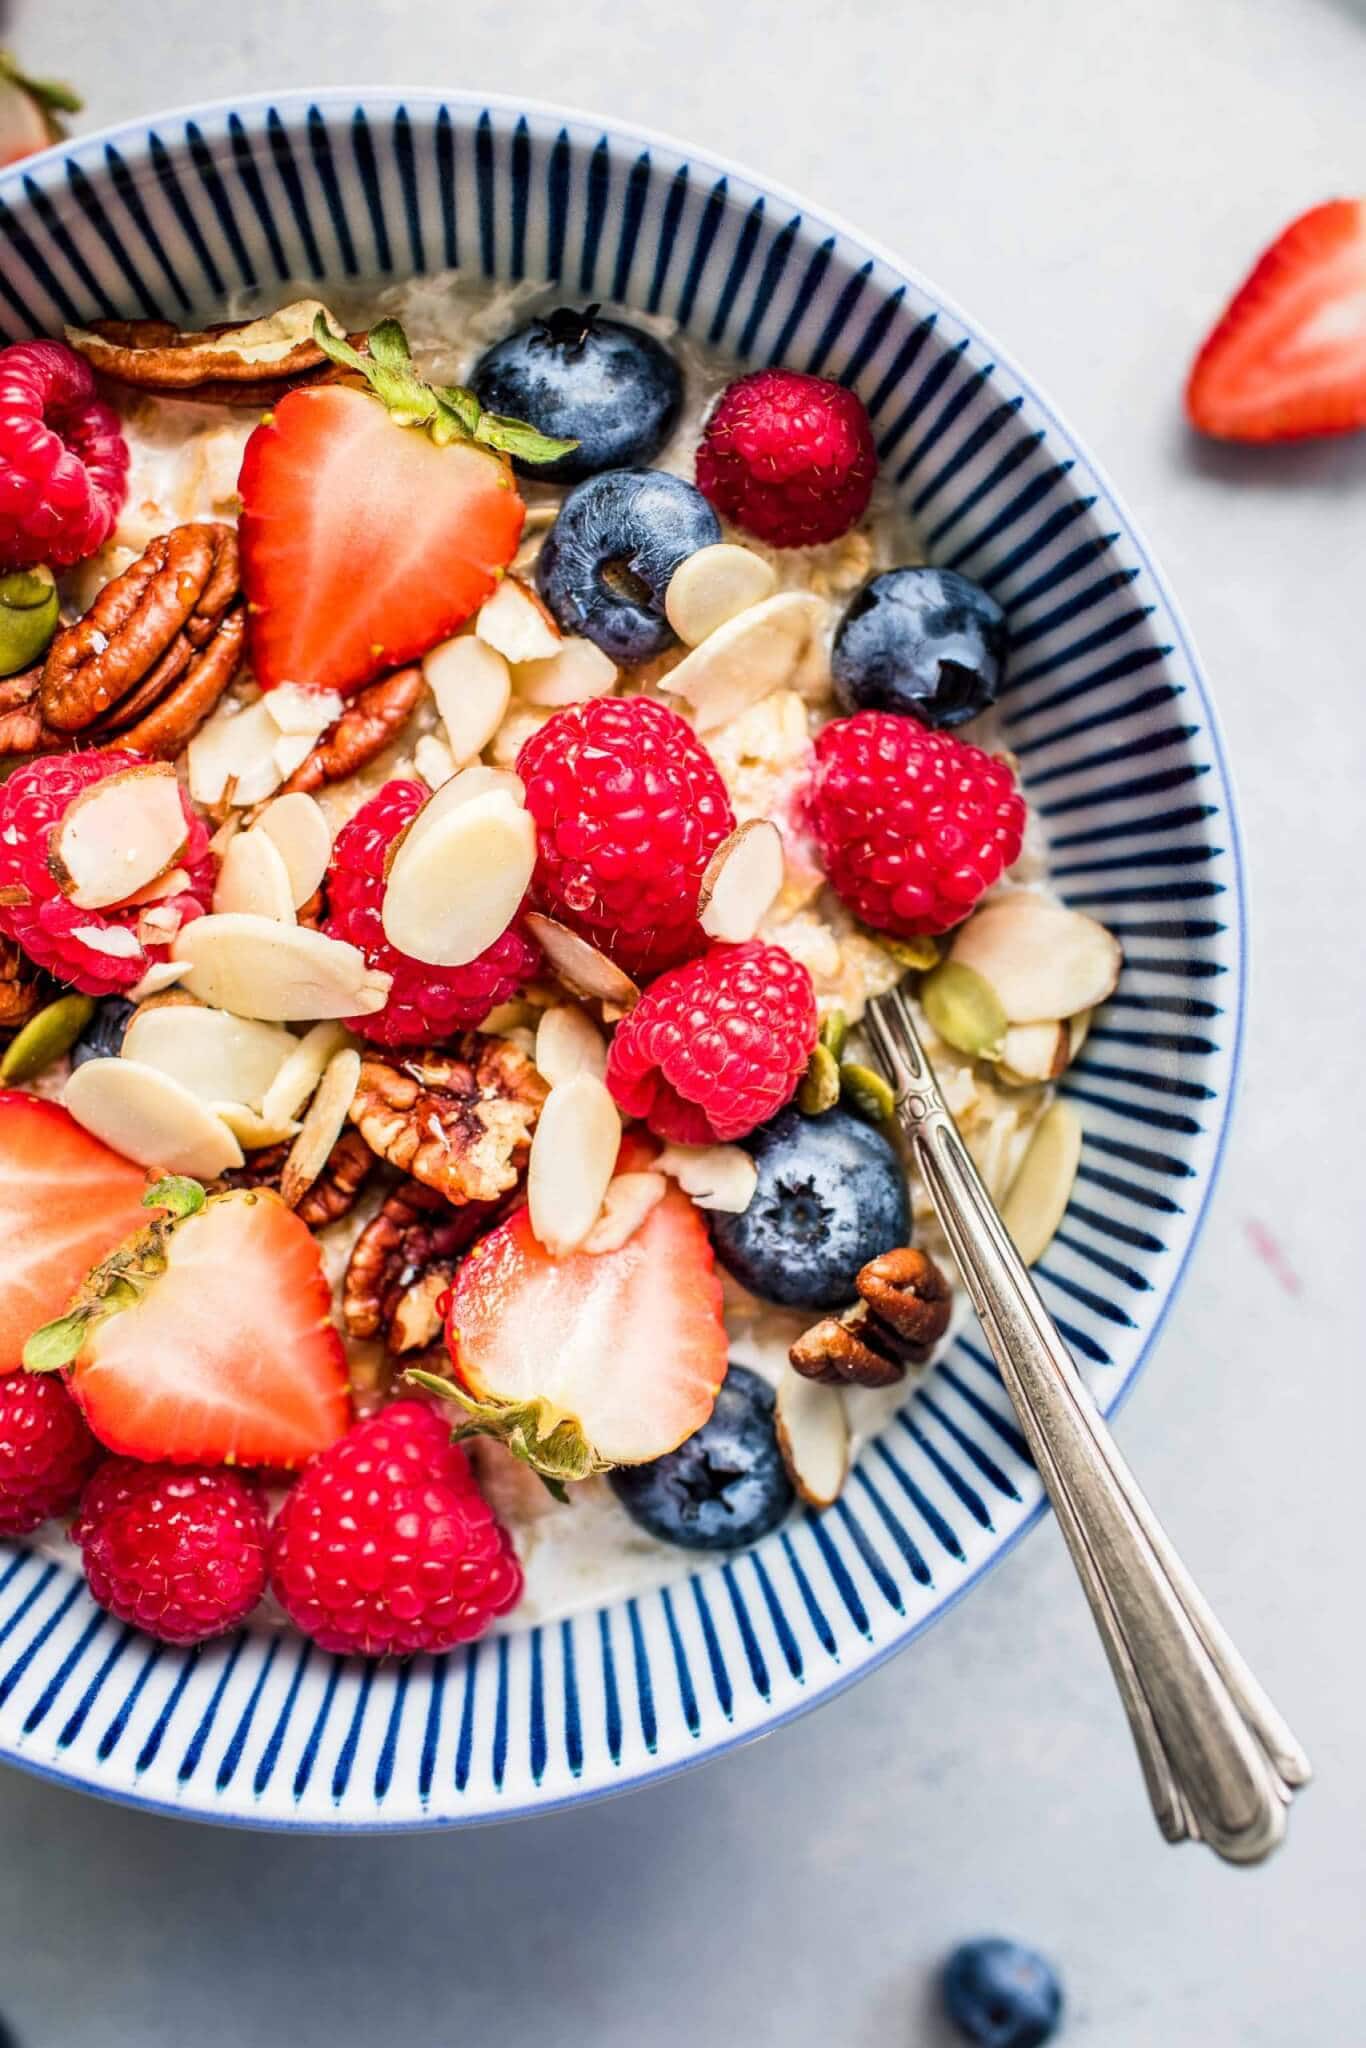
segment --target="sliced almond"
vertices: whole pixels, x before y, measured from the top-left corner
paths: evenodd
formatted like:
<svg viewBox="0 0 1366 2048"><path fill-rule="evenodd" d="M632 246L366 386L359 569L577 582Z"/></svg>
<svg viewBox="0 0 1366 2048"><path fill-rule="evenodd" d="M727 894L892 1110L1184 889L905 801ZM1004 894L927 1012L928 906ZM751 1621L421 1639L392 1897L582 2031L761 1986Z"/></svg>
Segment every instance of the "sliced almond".
<svg viewBox="0 0 1366 2048"><path fill-rule="evenodd" d="M124 902L175 867L186 845L187 829L176 775L170 762L148 762L120 771L86 789L66 807L53 838L47 862L59 887L78 909L93 910Z"/></svg>
<svg viewBox="0 0 1366 2048"><path fill-rule="evenodd" d="M532 1231L543 1246L557 1257L582 1246L596 1223L610 1182L620 1143L621 1128L618 1110L604 1083L591 1074L582 1073L551 1088L543 1104L532 1141L527 1173L527 1194Z"/></svg>
<svg viewBox="0 0 1366 2048"><path fill-rule="evenodd" d="M802 1502L817 1508L828 1507L840 1496L848 1473L850 1433L842 1389L804 1377L788 1366L779 1382L776 1394L774 1416L776 1437L784 1465Z"/></svg>
<svg viewBox="0 0 1366 2048"><path fill-rule="evenodd" d="M826 622L828 610L825 600L808 592L783 592L749 608L719 628L660 679L660 689L683 698L692 708L698 732L707 732L730 722L750 705L793 682Z"/></svg>
<svg viewBox="0 0 1366 2048"><path fill-rule="evenodd" d="M716 848L703 874L698 895L699 922L705 934L719 941L742 942L753 937L782 889L784 877L783 836L770 819L756 818L745 821Z"/></svg>
<svg viewBox="0 0 1366 2048"><path fill-rule="evenodd" d="M222 1010L183 1000L141 1007L128 1022L121 1055L167 1074L203 1102L228 1100L259 1109L270 1085L297 1044L291 1034L276 1025L249 1020Z"/></svg>
<svg viewBox="0 0 1366 2048"><path fill-rule="evenodd" d="M564 639L558 652L544 659L520 662L513 671L517 695L526 703L543 708L558 708L609 694L616 685L618 669L611 659L591 641L576 636Z"/></svg>
<svg viewBox="0 0 1366 2048"><path fill-rule="evenodd" d="M225 1122L244 1150L263 1149L285 1142L295 1135L300 1127L295 1120L279 1123L268 1120L260 1112L240 1102L213 1102L207 1106Z"/></svg>
<svg viewBox="0 0 1366 2048"><path fill-rule="evenodd" d="M1093 1018L1093 1010L1087 1009L1077 1013L1068 1020L1069 1041L1066 1058L1068 1063L1076 1059L1089 1034Z"/></svg>
<svg viewBox="0 0 1366 2048"><path fill-rule="evenodd" d="M538 944L559 980L575 995L613 1005L623 1016L639 1001L640 990L630 978L595 947L558 921L537 912L530 912L525 919L526 929Z"/></svg>
<svg viewBox="0 0 1366 2048"><path fill-rule="evenodd" d="M340 718L345 708L345 701L338 693L301 684L282 684L266 692L262 700L278 733L316 739Z"/></svg>
<svg viewBox="0 0 1366 2048"><path fill-rule="evenodd" d="M536 854L536 828L529 814L499 790L454 807L441 821L414 835L400 848L391 868L381 908L382 927L389 942L411 958L436 965L459 966L474 960L511 925L532 878Z"/></svg>
<svg viewBox="0 0 1366 2048"><path fill-rule="evenodd" d="M1113 992L1121 972L1122 954L1118 941L1097 920L1021 889L997 898L973 915L955 938L949 958L974 969L993 987L1011 1024L1065 1019L1101 1003Z"/></svg>
<svg viewBox="0 0 1366 2048"><path fill-rule="evenodd" d="M233 802L255 801L272 794L283 776L276 766L274 750L282 735L265 698L245 707L227 706L219 709L187 744L189 791L196 802L209 808L223 801L231 782ZM254 790L264 782L258 796L242 796L242 789Z"/></svg>
<svg viewBox="0 0 1366 2048"><path fill-rule="evenodd" d="M281 734L274 744L270 767L263 765L257 770L239 778L234 791L234 801L242 804L259 802L291 776L312 751L316 742L307 734Z"/></svg>
<svg viewBox="0 0 1366 2048"><path fill-rule="evenodd" d="M75 1120L125 1157L146 1166L210 1179L244 1162L241 1147L225 1123L177 1081L159 1070L121 1057L87 1061L73 1071L63 1093L63 1103Z"/></svg>
<svg viewBox="0 0 1366 2048"><path fill-rule="evenodd" d="M165 991L178 982L186 969L187 963L179 960L167 960L154 963L135 985L126 991L127 999L137 1004Z"/></svg>
<svg viewBox="0 0 1366 2048"><path fill-rule="evenodd" d="M432 795L390 846L385 863L386 879L391 872L401 850L411 850L424 833L443 822L454 809L479 797L501 792L518 808L524 805L525 789L520 779L510 771L496 769L477 762L461 770Z"/></svg>
<svg viewBox="0 0 1366 2048"><path fill-rule="evenodd" d="M596 1255L618 1250L628 1242L668 1190L668 1179L663 1175L649 1170L615 1175L609 1182L598 1217L582 1244L581 1250Z"/></svg>
<svg viewBox="0 0 1366 2048"><path fill-rule="evenodd" d="M285 860L272 838L255 827L233 839L224 854L214 890L213 909L219 913L239 912L257 915L288 924L295 923L294 894Z"/></svg>
<svg viewBox="0 0 1366 2048"><path fill-rule="evenodd" d="M543 1079L552 1086L572 1079L578 1073L587 1072L602 1080L606 1070L607 1048L601 1032L583 1010L573 1004L557 1004L543 1011L536 1029L534 1063Z"/></svg>
<svg viewBox="0 0 1366 2048"><path fill-rule="evenodd" d="M317 1025L294 1042L293 1049L280 1067L262 1099L261 1114L267 1121L286 1122L297 1118L318 1085L332 1057L347 1044L347 1032L339 1022L325 1022Z"/></svg>
<svg viewBox="0 0 1366 2048"><path fill-rule="evenodd" d="M456 763L447 742L432 732L419 736L413 751L413 764L417 774L433 793L451 780L456 773Z"/></svg>
<svg viewBox="0 0 1366 2048"><path fill-rule="evenodd" d="M466 634L446 641L429 651L422 661L424 675L435 701L457 767L463 767L480 755L503 721L511 696L511 677L507 662L495 648L476 635Z"/></svg>
<svg viewBox="0 0 1366 2048"><path fill-rule="evenodd" d="M537 595L526 585L511 575L503 577L494 594L481 608L475 619L475 634L513 665L550 658L559 651L562 638L558 625Z"/></svg>
<svg viewBox="0 0 1366 2048"><path fill-rule="evenodd" d="M665 615L680 640L694 648L738 615L769 598L777 587L777 573L767 561L747 548L726 542L700 549L686 558L672 577L665 595Z"/></svg>
<svg viewBox="0 0 1366 2048"><path fill-rule="evenodd" d="M1063 1071L1069 1056L1070 1030L1066 1023L1051 1020L1009 1026L1001 1043L1000 1072L1008 1080L1022 1084L1041 1083L1053 1079Z"/></svg>
<svg viewBox="0 0 1366 2048"><path fill-rule="evenodd" d="M332 840L327 818L313 796L297 790L277 798L267 806L251 830L265 834L278 850L286 870L294 908L302 907L316 891L324 878L330 857Z"/></svg>
<svg viewBox="0 0 1366 2048"><path fill-rule="evenodd" d="M362 1060L358 1051L348 1046L332 1055L282 1170L280 1192L289 1207L295 1207L322 1170L343 1128L359 1081Z"/></svg>
<svg viewBox="0 0 1366 2048"><path fill-rule="evenodd" d="M754 1159L738 1145L689 1146L671 1143L663 1148L654 1163L657 1170L673 1177L699 1208L739 1215L749 1206L757 1184L758 1171Z"/></svg>
<svg viewBox="0 0 1366 2048"><path fill-rule="evenodd" d="M182 981L188 991L210 1005L232 1011L236 1016L280 1022L304 1021L369 1014L384 1007L391 977L370 968L358 948L314 930L247 913L215 913L191 922L178 937L178 951L188 965Z"/></svg>
<svg viewBox="0 0 1366 2048"><path fill-rule="evenodd" d="M143 947L136 933L124 926L73 926L69 935L91 951L108 958L134 960L142 957Z"/></svg>
<svg viewBox="0 0 1366 2048"><path fill-rule="evenodd" d="M1062 1220L1073 1188L1080 1159L1082 1136L1081 1122L1069 1104L1057 1100L1042 1115L1001 1205L1001 1217L1025 1265L1033 1265L1044 1255Z"/></svg>
<svg viewBox="0 0 1366 2048"><path fill-rule="evenodd" d="M121 901L115 908L126 909L157 904L172 896L189 890L193 884L189 871L180 866L174 866L157 878Z"/></svg>

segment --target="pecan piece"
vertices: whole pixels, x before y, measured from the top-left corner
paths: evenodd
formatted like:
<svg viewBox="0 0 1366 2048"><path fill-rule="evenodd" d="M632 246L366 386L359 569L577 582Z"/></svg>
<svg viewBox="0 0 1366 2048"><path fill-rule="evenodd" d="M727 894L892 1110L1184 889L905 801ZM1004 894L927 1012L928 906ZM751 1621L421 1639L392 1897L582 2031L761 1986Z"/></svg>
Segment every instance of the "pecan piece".
<svg viewBox="0 0 1366 2048"><path fill-rule="evenodd" d="M376 758L398 735L426 691L422 667L413 664L381 677L359 690L335 723L328 729L283 786L282 793L311 793L327 784L348 778Z"/></svg>
<svg viewBox="0 0 1366 2048"><path fill-rule="evenodd" d="M188 689L197 724L231 680L242 645L243 621L237 614L224 618L240 589L236 533L229 524L189 522L153 539L136 562L102 589L84 617L57 635L47 652L39 691L44 722L61 736L99 725L112 728L132 717L132 732L142 731L148 711L178 685Z"/></svg>
<svg viewBox="0 0 1366 2048"><path fill-rule="evenodd" d="M131 321L105 320L66 330L67 342L102 376L129 387L160 395L246 406L266 405L300 384L330 381L347 372L332 363L311 335L314 317L325 310L319 302L304 299L257 320L214 324L202 330L180 330L169 322L154 319ZM363 334L349 337L354 348L363 353L368 338Z"/></svg>
<svg viewBox="0 0 1366 2048"><path fill-rule="evenodd" d="M0 756L25 755L51 750L61 743L60 736L51 732L44 723L38 692L42 674L41 665L6 678L0 684Z"/></svg>
<svg viewBox="0 0 1366 2048"><path fill-rule="evenodd" d="M885 1387L903 1378L908 1363L924 1363L949 1325L952 1295L948 1281L932 1260L912 1247L900 1247L879 1256L861 1269L855 1283L860 1299L838 1316L826 1317L809 1329L790 1347L789 1358L795 1370L806 1378L873 1388Z"/></svg>
<svg viewBox="0 0 1366 2048"><path fill-rule="evenodd" d="M454 1209L440 1193L412 1179L393 1191L356 1239L342 1284L341 1316L348 1335L359 1340L382 1335L391 1354L425 1349L437 1340L441 1325L439 1302L451 1285L458 1256L481 1231L501 1204L473 1203Z"/></svg>
<svg viewBox="0 0 1366 2048"><path fill-rule="evenodd" d="M529 1059L510 1041L468 1031L446 1049L415 1052L406 1057L366 1054L349 1114L372 1151L457 1205L494 1200L514 1187L528 1157L532 1131L548 1089Z"/></svg>
<svg viewBox="0 0 1366 2048"><path fill-rule="evenodd" d="M295 1211L311 1230L318 1231L342 1219L353 1208L376 1162L369 1148L355 1130L347 1130L338 1138L321 1172L297 1205ZM291 1148L289 1142L247 1152L243 1165L222 1175L215 1185L223 1188L266 1187L279 1190L282 1172Z"/></svg>
<svg viewBox="0 0 1366 2048"><path fill-rule="evenodd" d="M12 1030L25 1023L37 1007L39 996L37 972L17 944L10 939L0 939L0 1030Z"/></svg>

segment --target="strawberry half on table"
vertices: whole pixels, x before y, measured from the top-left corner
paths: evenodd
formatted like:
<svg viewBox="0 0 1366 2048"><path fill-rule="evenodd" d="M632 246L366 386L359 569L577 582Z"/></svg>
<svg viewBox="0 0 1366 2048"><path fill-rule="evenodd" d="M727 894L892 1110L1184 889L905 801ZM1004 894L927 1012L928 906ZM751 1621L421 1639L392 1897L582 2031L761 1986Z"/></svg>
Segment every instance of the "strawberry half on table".
<svg viewBox="0 0 1366 2048"><path fill-rule="evenodd" d="M1186 407L1192 426L1214 438L1266 442L1336 434L1366 427L1366 199L1329 201L1298 217L1263 254L1199 352L1187 384Z"/></svg>
<svg viewBox="0 0 1366 2048"><path fill-rule="evenodd" d="M206 1198L195 1181L175 1178L158 1182L144 1200L161 1213L94 1268L67 1313L34 1333L24 1347L23 1362L29 1371L62 1371L93 1433L109 1450L144 1461L293 1469L343 1436L350 1418L346 1358L331 1319L331 1297L319 1248L305 1224L271 1190L234 1190Z"/></svg>
<svg viewBox="0 0 1366 2048"><path fill-rule="evenodd" d="M371 329L363 356L318 316L313 336L326 353L359 381L296 389L281 399L247 442L239 478L241 555L253 669L263 689L289 683L344 693L420 655L465 623L489 597L518 546L526 512L507 457L550 462L577 446L483 410L470 391L428 384L416 373L402 328L390 319Z"/></svg>

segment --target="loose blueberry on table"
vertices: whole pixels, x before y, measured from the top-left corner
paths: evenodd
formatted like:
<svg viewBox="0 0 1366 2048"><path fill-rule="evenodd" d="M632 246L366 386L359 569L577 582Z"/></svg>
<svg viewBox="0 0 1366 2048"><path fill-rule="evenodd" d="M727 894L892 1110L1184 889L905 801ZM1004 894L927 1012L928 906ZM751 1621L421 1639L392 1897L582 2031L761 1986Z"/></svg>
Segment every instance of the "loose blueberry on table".
<svg viewBox="0 0 1366 2048"><path fill-rule="evenodd" d="M1024 1224L1043 1247L1067 1199L1076 1134L1047 1091L1118 974L1118 948L1094 922L1005 882L1027 819L1010 760L952 730L995 702L1006 656L1005 618L989 595L954 573L902 560L862 400L835 382L777 366L733 379L659 327L594 307L552 307L482 349L464 386L435 381L393 317L348 332L321 304L300 301L257 320L171 333L160 322L108 322L0 350L0 1090L0 1534L73 1545L98 1602L167 1643L194 1644L247 1621L268 1586L293 1626L327 1649L376 1656L451 1649L514 1613L541 1554L587 1541L566 1502L586 1488L608 1509L613 1571L667 1572L665 1547L728 1551L837 1496L851 1453L846 1386L893 1386L944 1334L949 1285L913 1241L911 1198L858 1024L866 1000L912 967L970 1140L1023 1187Z"/></svg>
<svg viewBox="0 0 1366 2048"><path fill-rule="evenodd" d="M999 1938L983 1938L964 1943L953 1951L944 1968L942 1986L945 2008L961 2034L979 2048L1040 2048L1057 2033L1063 2010L1062 1990L1054 1968L1042 1955L1017 1943Z"/></svg>

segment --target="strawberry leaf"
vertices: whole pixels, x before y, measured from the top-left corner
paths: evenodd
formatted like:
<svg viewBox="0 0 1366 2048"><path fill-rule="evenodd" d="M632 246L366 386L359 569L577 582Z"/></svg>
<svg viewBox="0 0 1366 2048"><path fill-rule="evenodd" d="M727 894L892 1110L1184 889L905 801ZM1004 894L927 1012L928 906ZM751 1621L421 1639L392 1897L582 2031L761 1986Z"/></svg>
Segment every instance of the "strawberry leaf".
<svg viewBox="0 0 1366 2048"><path fill-rule="evenodd" d="M80 1351L91 1316L90 1309L78 1309L41 1327L25 1341L21 1361L26 1371L40 1373L62 1370L73 1362Z"/></svg>
<svg viewBox="0 0 1366 2048"><path fill-rule="evenodd" d="M498 1441L539 1475L555 1499L566 1502L565 1481L580 1481L607 1467L586 1441L575 1418L561 1416L548 1431L543 1429L545 1414L539 1402L516 1403L478 1400L455 1382L415 1368L404 1375L409 1382L459 1405L467 1419L453 1429L453 1442L484 1435Z"/></svg>
<svg viewBox="0 0 1366 2048"><path fill-rule="evenodd" d="M204 1188L197 1181L185 1176L166 1176L154 1183L143 1197L143 1206L163 1208L176 1218L182 1218L193 1214L204 1207L206 1199Z"/></svg>
<svg viewBox="0 0 1366 2048"><path fill-rule="evenodd" d="M81 111L84 103L80 96L68 85L61 81L30 78L22 72L12 54L6 50L0 50L0 78L7 79L24 91L49 116L59 113L75 113ZM57 136L61 134L60 126L55 121L51 124Z"/></svg>
<svg viewBox="0 0 1366 2048"><path fill-rule="evenodd" d="M578 441L547 436L526 423L504 416L482 411L473 432L477 441L498 451L532 463L545 463L557 460L579 446Z"/></svg>

